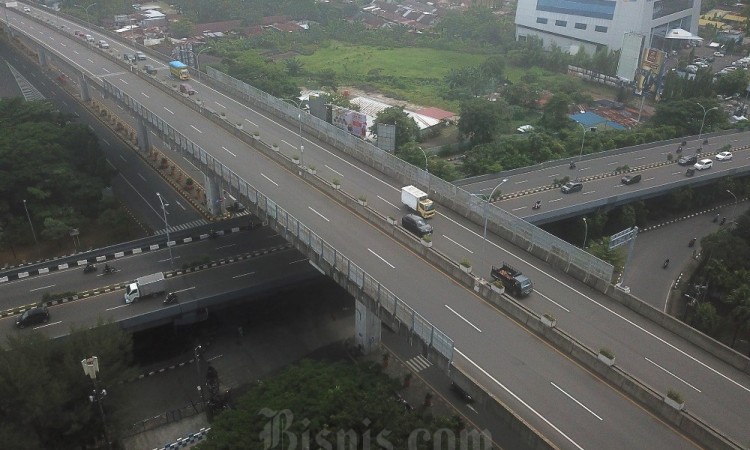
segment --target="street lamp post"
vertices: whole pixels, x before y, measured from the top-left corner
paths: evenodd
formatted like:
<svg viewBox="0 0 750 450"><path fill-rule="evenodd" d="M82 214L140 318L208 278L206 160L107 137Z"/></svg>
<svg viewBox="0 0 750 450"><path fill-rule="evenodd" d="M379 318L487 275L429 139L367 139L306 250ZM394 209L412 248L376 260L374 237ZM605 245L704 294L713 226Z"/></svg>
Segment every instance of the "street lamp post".
<svg viewBox="0 0 750 450"><path fill-rule="evenodd" d="M727 188L726 192L733 196L735 201L733 206L731 218L732 218L732 223L734 223L735 219L735 215L736 209L738 202L738 198L733 192L728 189Z"/></svg>
<svg viewBox="0 0 750 450"><path fill-rule="evenodd" d="M585 249L585 247L587 239L587 231L588 227L587 225L587 221L586 217L583 217L583 222L585 226L585 231L584 235L583 244L582 248Z"/></svg>
<svg viewBox="0 0 750 450"><path fill-rule="evenodd" d="M702 131L704 127L706 117L708 112L719 109L718 107L713 107L707 110L706 110L704 106L697 102L696 103L697 105L701 107L704 113L703 116L702 122L699 133L699 141L701 140L702 136Z"/></svg>
<svg viewBox="0 0 750 450"><path fill-rule="evenodd" d="M173 265L173 256L171 247L169 243L170 243L169 225L168 225L165 207L170 205L165 203L161 195L157 191L157 197L159 198L163 212L163 217L165 225L166 231L167 241L167 245L169 252L170 260L170 264Z"/></svg>
<svg viewBox="0 0 750 450"><path fill-rule="evenodd" d="M487 199L485 205L485 218L484 222L483 243L484 253L482 258L487 266L486 262L487 234L487 227L488 221L489 205L492 200L497 189L506 182L508 181L508 178L504 178L491 192L490 196Z"/></svg>
<svg viewBox="0 0 750 450"><path fill-rule="evenodd" d="M97 403L101 417L104 435L107 444L107 448L111 450L112 448L106 423L106 419L103 408L102 401L106 397L107 393L105 389L99 389L97 385L97 374L99 371L98 358L95 356L83 359L81 362L85 375L89 376L92 380L94 385L94 389L89 397L90 403Z"/></svg>
<svg viewBox="0 0 750 450"><path fill-rule="evenodd" d="M196 69L198 73L199 81L201 76L199 61L199 55L203 52L212 48L213 47L208 46L200 49L195 55L195 57Z"/></svg>
<svg viewBox="0 0 750 450"><path fill-rule="evenodd" d="M579 164L581 160L582 158L582 153L584 148L585 138L586 131L587 131L585 126L579 122L576 122L582 127L583 131L582 142L580 151L579 156Z"/></svg>
<svg viewBox="0 0 750 450"><path fill-rule="evenodd" d="M423 153L425 160L425 171L427 175L428 185L428 194L430 191L431 185L429 173L428 164L428 158L426 152L420 147L416 147Z"/></svg>
<svg viewBox="0 0 750 450"><path fill-rule="evenodd" d="M302 118L301 120L302 114L302 101L296 101L292 99L283 99L291 102L299 109L298 114L298 119L299 129L298 133L299 139L300 161L300 166L304 167L304 151L302 131Z"/></svg>
<svg viewBox="0 0 750 450"><path fill-rule="evenodd" d="M32 221L27 207L26 201L24 198L23 203L24 207L29 223L32 234L34 240L37 253L37 257L40 259L41 255L38 243Z"/></svg>

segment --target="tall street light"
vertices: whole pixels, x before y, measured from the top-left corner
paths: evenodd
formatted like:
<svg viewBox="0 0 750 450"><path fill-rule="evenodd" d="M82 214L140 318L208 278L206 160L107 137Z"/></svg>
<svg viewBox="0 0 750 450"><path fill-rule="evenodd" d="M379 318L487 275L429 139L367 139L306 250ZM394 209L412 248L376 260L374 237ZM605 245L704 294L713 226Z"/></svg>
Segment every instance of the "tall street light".
<svg viewBox="0 0 750 450"><path fill-rule="evenodd" d="M203 407L206 412L208 418L209 413L206 407L205 396L203 386L205 386L204 379L202 376L200 365L200 359L203 349L201 345L198 345L194 350L196 368L198 379L198 383L197 389L200 394Z"/></svg>
<svg viewBox="0 0 750 450"><path fill-rule="evenodd" d="M26 200L24 198L23 203L24 207L29 223L30 227L34 240L38 258L41 258L41 255L37 239L33 225L27 206Z"/></svg>
<svg viewBox="0 0 750 450"><path fill-rule="evenodd" d="M89 13L89 8L96 5L97 3L95 2L85 7L80 5L75 4L74 6L84 9L86 13L86 21L89 25L90 26L91 25Z"/></svg>
<svg viewBox="0 0 750 450"><path fill-rule="evenodd" d="M733 196L735 201L732 211L732 216L731 214L732 222L733 224L735 220L735 214L738 201L738 197L731 191L728 189L727 188L726 192Z"/></svg>
<svg viewBox="0 0 750 450"><path fill-rule="evenodd" d="M102 404L102 400L106 397L107 393L105 389L99 389L97 385L97 374L99 371L98 358L95 356L94 356L81 360L81 362L85 375L89 376L92 380L94 385L94 389L89 397L91 403L97 403L101 417L104 435L104 437L107 443L107 448L111 450L112 446L109 438L109 434L107 429L106 420Z"/></svg>
<svg viewBox="0 0 750 450"><path fill-rule="evenodd" d="M169 251L170 260L170 264L173 265L173 259L172 250L170 245L170 241L169 226L167 220L166 211L165 207L170 205L165 203L161 195L157 192L156 194L160 201L163 212L163 217L166 229L167 242L167 246Z"/></svg>
<svg viewBox="0 0 750 450"><path fill-rule="evenodd" d="M582 123L578 122L576 123L582 127L583 131L582 142L580 151L579 156L579 162L580 162L582 158L582 154L584 147L585 139L585 135L587 130L585 126Z"/></svg>
<svg viewBox="0 0 750 450"><path fill-rule="evenodd" d="M300 161L300 166L304 168L304 150L302 132L302 118L301 120L302 114L302 101L296 101L292 99L283 99L293 103L299 109L298 114L299 131L298 133L299 139Z"/></svg>
<svg viewBox="0 0 750 450"><path fill-rule="evenodd" d="M199 57L201 53L212 48L213 47L207 46L200 49L199 50L195 55L196 69L198 73L199 81L201 76L199 61Z"/></svg>
<svg viewBox="0 0 750 450"><path fill-rule="evenodd" d="M583 222L585 226L585 231L584 235L583 244L582 248L585 249L585 247L587 239L587 229L588 229L587 225L587 221L586 217L583 217Z"/></svg>
<svg viewBox="0 0 750 450"><path fill-rule="evenodd" d="M488 221L489 205L492 200L497 189L502 185L508 181L508 178L505 178L492 190L490 195L487 199L485 205L485 218L484 223L483 242L484 254L482 258L487 266L486 262L487 234L487 227Z"/></svg>
<svg viewBox="0 0 750 450"><path fill-rule="evenodd" d="M708 112L719 109L718 107L714 107L707 110L706 110L704 106L697 102L696 103L697 105L701 107L704 113L703 116L702 122L699 133L699 142L701 139L702 135L702 131L704 127L706 117Z"/></svg>
<svg viewBox="0 0 750 450"><path fill-rule="evenodd" d="M429 173L428 164L428 157L425 151L419 146L417 148L423 153L425 160L425 171L427 175L428 183L428 194L429 194L431 186Z"/></svg>

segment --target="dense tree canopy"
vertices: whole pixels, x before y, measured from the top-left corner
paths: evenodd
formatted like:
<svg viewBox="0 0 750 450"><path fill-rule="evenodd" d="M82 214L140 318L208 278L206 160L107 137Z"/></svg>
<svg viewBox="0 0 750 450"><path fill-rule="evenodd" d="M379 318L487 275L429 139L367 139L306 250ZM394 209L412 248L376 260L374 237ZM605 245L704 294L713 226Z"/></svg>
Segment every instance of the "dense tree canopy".
<svg viewBox="0 0 750 450"><path fill-rule="evenodd" d="M208 440L197 447L202 450L240 448L249 450L271 448L272 442L278 444L282 436L293 447L291 440L296 440L297 448L305 448L304 435L309 437L310 448L347 448L346 444L336 445L339 433L351 433L359 439L359 448L363 448L361 442L369 437L370 448L387 448L375 443L378 437L395 449L407 449L409 435L420 428L433 432L439 428L451 430L457 435L463 425L459 418L433 417L419 413L421 408L405 412L403 405L395 400L394 392L399 388L399 383L381 373L379 365L356 366L350 363L327 363L304 361L273 378L261 382L252 388L242 397L234 410L225 411L214 420ZM433 448L433 442L425 442L419 439L417 448Z"/></svg>
<svg viewBox="0 0 750 450"><path fill-rule="evenodd" d="M120 428L118 409L125 401L118 383L134 375L130 365L132 344L129 336L122 332L119 327L101 324L90 330L73 330L70 337L52 340L41 334L32 332L9 336L7 345L0 352L0 440L6 448L21 449L79 449L100 440L103 433L100 412L88 399L93 389L92 381L83 372L81 360L91 356L98 356L100 369L98 380L107 393L103 403L111 438L117 440Z"/></svg>
<svg viewBox="0 0 750 450"><path fill-rule="evenodd" d="M68 122L68 118L54 110L50 104L43 102L25 102L20 99L0 100L0 189L4 194L0 201L0 228L5 230L5 243L25 235L18 229L27 229L26 208L41 238L56 240L86 220L96 218L103 207L101 202L102 192L112 174L98 146L96 137L86 126Z"/></svg>
<svg viewBox="0 0 750 450"><path fill-rule="evenodd" d="M396 125L396 149L409 142L419 140L419 128L416 122L412 118L408 116L403 107L389 107L378 113L374 122L370 129L370 133L377 134L377 123Z"/></svg>

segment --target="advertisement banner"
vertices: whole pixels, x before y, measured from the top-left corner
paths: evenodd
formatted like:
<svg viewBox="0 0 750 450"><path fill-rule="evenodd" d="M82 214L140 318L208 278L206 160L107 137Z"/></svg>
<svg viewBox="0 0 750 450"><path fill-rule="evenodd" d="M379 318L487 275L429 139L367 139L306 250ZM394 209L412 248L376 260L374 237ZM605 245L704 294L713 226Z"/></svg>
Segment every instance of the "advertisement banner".
<svg viewBox="0 0 750 450"><path fill-rule="evenodd" d="M366 137L367 129L367 119L365 115L359 112L346 109L337 106L333 106L332 111L332 124L337 127L348 131L353 135L362 138Z"/></svg>
<svg viewBox="0 0 750 450"><path fill-rule="evenodd" d="M652 48L648 48L643 51L640 67L636 76L636 93L640 94L641 92L652 93L656 93L659 83L660 76L661 76L665 58L665 53L660 50Z"/></svg>

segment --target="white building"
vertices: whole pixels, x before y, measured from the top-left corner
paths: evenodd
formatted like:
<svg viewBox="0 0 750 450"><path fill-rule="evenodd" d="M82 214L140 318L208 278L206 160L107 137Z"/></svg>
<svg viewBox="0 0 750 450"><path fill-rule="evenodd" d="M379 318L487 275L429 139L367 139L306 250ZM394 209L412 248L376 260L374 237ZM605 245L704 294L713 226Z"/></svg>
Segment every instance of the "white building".
<svg viewBox="0 0 750 450"><path fill-rule="evenodd" d="M542 40L545 48L550 48L553 44L574 55L582 46L589 55L606 46L609 50L618 50L622 47L624 34L630 32L640 34L644 37L644 45L661 49L668 49L672 43L663 39L668 30L683 29L697 35L701 0L518 0L516 19L516 40L524 40L531 36L535 36Z"/></svg>

